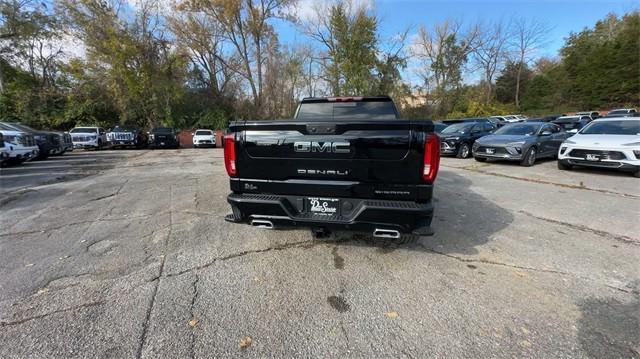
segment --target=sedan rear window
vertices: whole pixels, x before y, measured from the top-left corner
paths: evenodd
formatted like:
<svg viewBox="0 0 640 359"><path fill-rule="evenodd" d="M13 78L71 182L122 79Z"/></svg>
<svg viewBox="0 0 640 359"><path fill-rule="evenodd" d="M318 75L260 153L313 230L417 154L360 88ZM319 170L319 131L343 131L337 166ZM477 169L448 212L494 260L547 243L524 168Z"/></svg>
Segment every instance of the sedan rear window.
<svg viewBox="0 0 640 359"><path fill-rule="evenodd" d="M586 126L580 133L584 135L640 135L640 120L622 120L618 121L611 121L593 122Z"/></svg>

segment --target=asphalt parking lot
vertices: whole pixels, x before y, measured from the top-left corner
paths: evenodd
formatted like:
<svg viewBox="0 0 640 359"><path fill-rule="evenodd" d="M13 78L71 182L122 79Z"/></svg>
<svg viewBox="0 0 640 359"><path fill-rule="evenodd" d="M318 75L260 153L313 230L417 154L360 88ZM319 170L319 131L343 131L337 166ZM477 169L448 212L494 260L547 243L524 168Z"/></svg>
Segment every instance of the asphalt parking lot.
<svg viewBox="0 0 640 359"><path fill-rule="evenodd" d="M314 240L309 230L264 230L226 223L228 183L220 149L186 150L76 152L49 160L1 170L0 216L0 358L51 357L167 358L245 356L255 357L330 356L367 357L640 357L640 181L627 174L581 170L561 173L553 160L528 168L506 163L478 163L473 160L443 159L436 189L435 235L404 245L341 232L326 240Z"/></svg>

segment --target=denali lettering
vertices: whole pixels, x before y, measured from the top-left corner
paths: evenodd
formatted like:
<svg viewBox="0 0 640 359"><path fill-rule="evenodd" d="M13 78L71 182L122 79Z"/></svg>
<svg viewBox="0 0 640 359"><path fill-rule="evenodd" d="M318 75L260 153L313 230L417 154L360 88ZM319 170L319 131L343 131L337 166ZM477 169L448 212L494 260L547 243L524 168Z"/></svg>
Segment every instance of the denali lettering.
<svg viewBox="0 0 640 359"><path fill-rule="evenodd" d="M299 174L305 174L326 175L333 175L344 176L348 175L349 171L347 170L331 170L309 169L298 169L297 172Z"/></svg>
<svg viewBox="0 0 640 359"><path fill-rule="evenodd" d="M298 141L294 143L294 151L297 152L309 153L310 152L314 153L317 152L321 153L325 152L330 153L350 153L350 142L326 142L304 141Z"/></svg>

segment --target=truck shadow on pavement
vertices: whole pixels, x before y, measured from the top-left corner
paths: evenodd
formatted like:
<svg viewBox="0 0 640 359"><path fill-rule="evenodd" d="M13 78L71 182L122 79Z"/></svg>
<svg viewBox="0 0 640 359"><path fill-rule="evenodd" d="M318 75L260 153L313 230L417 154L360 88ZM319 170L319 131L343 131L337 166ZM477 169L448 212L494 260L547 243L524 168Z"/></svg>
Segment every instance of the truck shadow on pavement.
<svg viewBox="0 0 640 359"><path fill-rule="evenodd" d="M624 303L615 298L589 298L578 304L582 315L578 322L578 338L583 351L591 358L634 358L640 356L640 344L638 330L640 326L640 300L636 294L630 302Z"/></svg>
<svg viewBox="0 0 640 359"><path fill-rule="evenodd" d="M434 252L449 254L473 255L478 253L477 247L481 246L491 240L494 234L509 226L514 220L513 214L472 190L470 180L451 171L441 170L435 188L434 199L435 213L432 223L435 235L430 237L409 236L400 241L375 238L369 234L349 232L336 232L334 238L340 245L349 245L373 247L378 247L381 252L385 253L400 249Z"/></svg>

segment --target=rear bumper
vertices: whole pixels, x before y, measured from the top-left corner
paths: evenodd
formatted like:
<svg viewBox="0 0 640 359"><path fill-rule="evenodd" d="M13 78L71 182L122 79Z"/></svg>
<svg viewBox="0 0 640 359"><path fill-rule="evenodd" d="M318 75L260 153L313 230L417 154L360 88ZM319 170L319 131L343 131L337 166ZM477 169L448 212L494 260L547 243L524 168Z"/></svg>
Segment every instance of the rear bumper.
<svg viewBox="0 0 640 359"><path fill-rule="evenodd" d="M243 194L231 193L227 199L234 213L224 218L228 221L236 223L249 223L253 220L269 220L274 226L285 227L297 226L310 227L318 227L359 231L372 231L376 229L396 230L402 233L411 233L421 235L433 235L430 227L433 215L433 206L431 202L421 203L406 201L379 200L373 199L341 198L341 212L337 215L323 215L311 214L306 211L304 196L289 196L254 194Z"/></svg>

